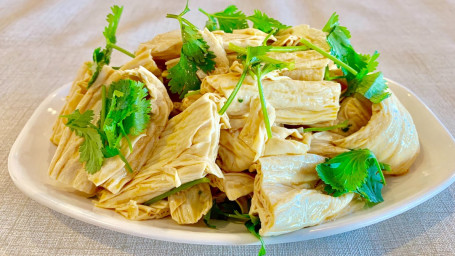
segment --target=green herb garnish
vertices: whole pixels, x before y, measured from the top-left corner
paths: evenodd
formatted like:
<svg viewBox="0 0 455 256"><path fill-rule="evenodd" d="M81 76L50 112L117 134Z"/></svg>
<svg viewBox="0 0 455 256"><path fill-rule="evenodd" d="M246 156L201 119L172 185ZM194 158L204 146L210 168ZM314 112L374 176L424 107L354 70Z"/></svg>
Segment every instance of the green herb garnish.
<svg viewBox="0 0 455 256"><path fill-rule="evenodd" d="M101 167L104 159L102 149L103 147L101 137L96 126L91 123L93 119L94 114L92 110L88 110L81 114L78 108L74 112L68 115L60 116L68 119L67 126L79 136L84 138L84 140L80 146L79 150L80 154L79 161L81 162L85 162L85 169L89 174L93 174L97 172Z"/></svg>
<svg viewBox="0 0 455 256"><path fill-rule="evenodd" d="M265 243L259 233L259 231L261 227L260 219L257 217L253 215L250 215L251 219L244 223L247 228L247 230L257 238L259 239L261 243L261 247L258 253L258 256L261 256L266 255Z"/></svg>
<svg viewBox="0 0 455 256"><path fill-rule="evenodd" d="M261 247L258 253L259 256L266 255L265 244L262 238L259 234L259 231L261 227L260 219L256 216L247 214L240 213L240 207L236 202L227 200L221 203L217 204L214 199L212 209L204 216L204 222L208 227L212 228L216 228L216 226L210 223L210 219L223 220L234 219L238 221L242 221L249 232L259 239L261 243Z"/></svg>
<svg viewBox="0 0 455 256"><path fill-rule="evenodd" d="M222 30L228 33L232 33L236 29L241 29L248 28L248 21L252 22L254 28L258 29L266 33L271 33L273 30L275 34L279 29L284 29L289 27L274 19L259 10L254 10L254 15L247 16L234 5L229 5L224 11L218 12L211 14L207 12L200 8L199 9L202 13L206 15L209 19L206 23L206 27L211 31L218 30Z"/></svg>
<svg viewBox="0 0 455 256"><path fill-rule="evenodd" d="M324 163L318 164L316 168L318 174L322 181L326 184L325 191L334 196L339 196L351 192L359 194L368 201L372 203L378 203L384 201L381 193L382 189L385 184L385 179L382 172L382 169L391 169L388 165L379 162L373 153L368 149L358 149L343 153L342 153Z"/></svg>
<svg viewBox="0 0 455 256"><path fill-rule="evenodd" d="M322 30L327 33L327 41L331 48L330 54L305 39L301 39L301 42L308 47L318 52L324 56L330 59L341 68L348 83L348 88L344 95L348 96L354 93L359 93L374 103L378 103L390 96L390 94L387 90L387 84L381 72L374 72L378 64L377 59L380 53L376 52L371 56L360 54L356 52L350 42L350 31L345 27L339 25L338 15L334 12Z"/></svg>
<svg viewBox="0 0 455 256"><path fill-rule="evenodd" d="M128 135L139 135L147 126L150 120L149 114L151 110L151 105L150 101L146 99L148 92L143 83L127 79L129 80L120 80L111 84L107 92L106 98L106 115L104 116L103 127L109 147L115 148L119 146L120 140Z"/></svg>
<svg viewBox="0 0 455 256"><path fill-rule="evenodd" d="M215 61L213 60L216 56L209 50L209 46L198 30L197 27L182 16L191 10L188 7L188 1L184 10L179 15L171 14L167 14L166 18L173 18L178 20L180 25L183 43L179 62L169 70L168 78L170 79L169 83L170 89L173 93L178 93L182 99L188 92L188 91L200 89L201 82L196 73L200 69L206 73L207 73L215 69Z"/></svg>
<svg viewBox="0 0 455 256"><path fill-rule="evenodd" d="M274 30L279 31L277 30L289 28L290 26L285 25L278 21L268 16L264 13L258 10L254 10L254 14L250 16L248 16L248 20L252 21L253 23L253 28L259 29L260 30L266 33L269 33Z"/></svg>
<svg viewBox="0 0 455 256"><path fill-rule="evenodd" d="M104 85L102 88L102 104L99 121L97 125L92 124L93 116L93 110L88 110L81 114L77 108L71 115L61 116L69 119L66 125L78 135L84 138L84 142L80 145L80 161L86 163L85 168L89 174L93 174L100 170L105 158L113 157L118 155L125 164L125 168L130 172L134 172L133 171L126 158L120 151L120 142L122 138L126 139L132 151L132 145L129 139L129 135L136 136L143 132L146 128L150 120L151 105L150 100L146 99L148 93L143 83L127 79L129 80L121 80L112 83L107 91Z"/></svg>
<svg viewBox="0 0 455 256"><path fill-rule="evenodd" d="M101 47L95 49L93 53L93 74L90 80L89 80L87 88L89 88L96 80L101 70L104 65L109 65L112 52L113 48L133 58L136 56L118 45L116 45L116 33L117 29L123 9L123 5L122 7L115 5L111 7L112 13L108 14L106 20L108 22L108 26L105 27L103 34L106 40L106 44L105 49L101 49Z"/></svg>
<svg viewBox="0 0 455 256"><path fill-rule="evenodd" d="M203 9L199 8L199 10L206 15L210 19L206 23L206 27L211 31L218 30L222 30L228 33L232 33L234 29L241 29L248 28L247 16L234 5L230 5L223 11L210 14L204 11Z"/></svg>

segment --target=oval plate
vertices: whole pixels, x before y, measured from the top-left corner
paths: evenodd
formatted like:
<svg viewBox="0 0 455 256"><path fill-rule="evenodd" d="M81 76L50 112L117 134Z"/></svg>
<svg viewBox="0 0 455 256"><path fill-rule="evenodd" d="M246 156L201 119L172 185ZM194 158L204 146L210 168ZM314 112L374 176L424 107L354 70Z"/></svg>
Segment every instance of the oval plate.
<svg viewBox="0 0 455 256"><path fill-rule="evenodd" d="M56 148L49 140L52 131L52 127L64 103L65 98L69 91L71 84L66 84L47 97L39 106L28 121L16 140L9 154L8 165L10 176L18 188L28 196L41 204L66 215L85 222L105 228L124 233L154 239L186 243L220 245L258 244L258 240L247 232L243 224L223 222L216 222L218 229L211 229L200 223L195 225L178 225L169 218L159 220L137 221L129 221L113 211L98 208L94 207L90 199L85 198L71 192L57 189L47 175L48 167ZM300 241L338 234L374 224L402 213L424 202L443 190L455 181L455 141L447 130L427 106L411 92L401 85L389 80L389 86L412 115L419 134L421 145L421 152L408 174L397 177L387 177L387 185L383 190L384 202L375 206L318 226L310 227L276 237L265 237L265 243L270 244Z"/></svg>

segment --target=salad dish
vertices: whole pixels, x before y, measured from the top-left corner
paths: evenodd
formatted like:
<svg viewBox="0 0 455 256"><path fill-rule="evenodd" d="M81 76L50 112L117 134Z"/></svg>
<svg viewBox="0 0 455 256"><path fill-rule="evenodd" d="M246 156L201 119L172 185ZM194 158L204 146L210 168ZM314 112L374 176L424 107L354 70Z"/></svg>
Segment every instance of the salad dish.
<svg viewBox="0 0 455 256"><path fill-rule="evenodd" d="M69 193L94 206L94 211L111 212L118 224L118 217L152 226L161 219L190 227L205 225L209 233L222 229L229 223L240 224L263 243L259 254L265 254L263 238L288 235L303 229L312 230L319 225L329 227L340 220L378 209L390 217L406 209L406 205L399 209L392 205L382 207L390 193L387 189L407 180L418 164L421 147L418 129L407 107L412 105L405 89L385 79L377 69L379 53L359 54L351 44L349 30L340 24L338 16L335 12L321 30L306 25L287 26L256 9L250 17L233 5L215 14L199 9L208 19L205 28L198 28L184 17L189 10L188 3L180 14L167 14L167 18L174 19L179 29L158 35L131 52L117 45L116 32L124 7L112 6L103 35L107 44L93 51L93 60L83 64L71 86L60 90L42 104L60 109L49 118L54 118L53 129L45 133L52 143L47 173L51 191L65 195ZM449 170L445 182L432 184L425 194L408 201L409 207L430 197L454 180ZM113 51L130 56L131 60L120 66L109 65ZM385 217L358 218L371 224ZM10 167L20 168L13 155L10 155ZM64 102L58 103L55 97L67 93ZM89 222L115 229L113 224ZM17 174L11 174L17 185L19 181ZM357 223L351 229L363 226ZM128 232L144 236L141 232ZM344 231L338 227L334 232Z"/></svg>

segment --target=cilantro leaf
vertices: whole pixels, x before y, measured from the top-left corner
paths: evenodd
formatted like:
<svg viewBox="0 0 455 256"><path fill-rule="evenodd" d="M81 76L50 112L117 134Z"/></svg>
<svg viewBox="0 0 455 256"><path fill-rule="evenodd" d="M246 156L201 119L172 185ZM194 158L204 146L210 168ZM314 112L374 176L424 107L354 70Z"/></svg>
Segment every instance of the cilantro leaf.
<svg viewBox="0 0 455 256"><path fill-rule="evenodd" d="M112 13L108 14L106 20L108 22L108 26L105 27L103 34L106 39L107 42L110 43L114 44L117 42L116 37L116 33L120 18L123 11L123 6L121 7L115 5L111 7L111 9Z"/></svg>
<svg viewBox="0 0 455 256"><path fill-rule="evenodd" d="M122 137L126 137L128 140L128 135L138 135L145 129L150 119L149 113L150 115L151 106L150 101L146 99L147 91L143 83L127 79L129 80L120 80L111 84L108 90L106 98L106 115L104 119L103 131L105 132L109 147L116 148Z"/></svg>
<svg viewBox="0 0 455 256"><path fill-rule="evenodd" d="M334 27L338 26L339 24L339 15L335 12L334 12L329 19L325 25L322 30L324 32L331 33Z"/></svg>
<svg viewBox="0 0 455 256"><path fill-rule="evenodd" d="M187 3L184 10L179 15L171 14L167 14L166 18L173 18L178 20L180 25L183 44L182 46L180 59L178 64L169 70L168 80L170 79L169 85L172 92L179 93L181 99L187 94L189 90L199 90L201 82L196 74L199 69L207 73L215 69L215 54L209 50L209 46L205 40L202 37L196 26L191 23L182 16L190 10Z"/></svg>
<svg viewBox="0 0 455 256"><path fill-rule="evenodd" d="M374 103L378 103L390 96L390 93L386 91L387 89L387 85L385 81L381 72L378 72L366 75L361 78L356 78L352 80L345 95L349 95L355 92L364 95L364 97L368 99Z"/></svg>
<svg viewBox="0 0 455 256"><path fill-rule="evenodd" d="M248 20L253 23L253 27L262 31L266 33L276 33L280 29L284 29L290 27L283 24L277 20L270 17L264 13L259 10L254 10L254 15L247 16L234 5L230 5L223 11L210 14L201 9L198 9L208 17L208 21L206 22L206 26L210 31L217 30L223 30L224 32L231 33L236 29L248 28Z"/></svg>
<svg viewBox="0 0 455 256"><path fill-rule="evenodd" d="M250 16L247 17L247 19L253 22L253 28L259 29L260 30L266 33L269 33L275 29L285 29L289 27L289 26L283 24L277 20L272 18L268 16L264 13L259 10L254 10L254 14Z"/></svg>
<svg viewBox="0 0 455 256"><path fill-rule="evenodd" d="M78 108L72 114L60 116L68 119L66 126L67 126L73 129L80 128L86 128L90 126L94 114L92 110L85 111L85 112L81 114Z"/></svg>
<svg viewBox="0 0 455 256"><path fill-rule="evenodd" d="M126 133L136 136L142 133L146 129L148 124L150 121L151 104L150 100L147 100L148 92L147 88L141 86L140 82L135 82L135 86L133 86L133 93L135 96L132 101L133 111L130 115L125 118L124 122L124 126Z"/></svg>
<svg viewBox="0 0 455 256"><path fill-rule="evenodd" d="M201 82L196 74L197 70L197 66L192 62L188 60L186 56L182 54L178 63L173 68L169 69L169 73L168 78L170 79L169 84L171 92L180 94L180 99L189 92L187 91L195 90L199 90Z"/></svg>
<svg viewBox="0 0 455 256"><path fill-rule="evenodd" d="M368 159L368 175L366 180L364 184L357 189L357 193L359 194L370 202L375 203L383 202L384 200L381 193L383 187L385 183L384 181L384 177L381 170L380 166L375 163L375 159Z"/></svg>
<svg viewBox="0 0 455 256"><path fill-rule="evenodd" d="M367 167L365 162L371 155L362 150L355 150L337 156L324 163L317 165L317 171L322 180L327 184L331 185L332 188L336 190L350 191L354 191L362 184L363 184L367 176L367 172L366 171Z"/></svg>
<svg viewBox="0 0 455 256"><path fill-rule="evenodd" d="M374 203L378 203L383 201L381 193L383 187L385 183L380 164L373 153L367 149L358 149L340 154L324 163L317 165L316 170L322 181L326 184L325 191L335 196L339 196L345 193L351 192L358 193L367 200Z"/></svg>
<svg viewBox="0 0 455 256"><path fill-rule="evenodd" d="M101 138L96 129L92 128L81 128L80 131L85 140L81 145L79 150L80 152L80 161L86 163L85 168L89 174L93 174L100 170L103 163L103 154L101 150L102 146Z"/></svg>
<svg viewBox="0 0 455 256"><path fill-rule="evenodd" d="M241 11L234 5L230 5L223 11L210 14L199 8L200 11L206 15L210 19L206 22L206 26L210 31L217 30L222 30L228 33L232 33L234 29L239 29L248 28L248 24L246 19L246 15Z"/></svg>
<svg viewBox="0 0 455 256"><path fill-rule="evenodd" d="M103 154L102 149L103 147L101 138L95 126L91 122L93 118L93 110L88 110L81 114L78 108L72 114L61 116L68 119L67 126L79 136L84 138L84 143L83 141L79 148L80 156L79 161L85 163L85 169L89 174L93 174L100 170L103 163Z"/></svg>
<svg viewBox="0 0 455 256"><path fill-rule="evenodd" d="M215 69L215 62L213 59L216 57L213 52L209 51L209 47L206 41L204 41L199 31L191 26L182 25L182 37L183 39L182 52L189 60L193 62L202 70L207 73Z"/></svg>
<svg viewBox="0 0 455 256"><path fill-rule="evenodd" d="M110 158L116 156L120 154L120 152L118 148L114 148L107 146L103 148L103 154L105 158Z"/></svg>
<svg viewBox="0 0 455 256"><path fill-rule="evenodd" d="M362 59L366 64L367 65L363 68L367 68L365 69L369 71L367 72L374 72L376 69L379 63L378 63L377 59L380 55L376 50L372 56L371 56L367 54L360 54L360 55Z"/></svg>

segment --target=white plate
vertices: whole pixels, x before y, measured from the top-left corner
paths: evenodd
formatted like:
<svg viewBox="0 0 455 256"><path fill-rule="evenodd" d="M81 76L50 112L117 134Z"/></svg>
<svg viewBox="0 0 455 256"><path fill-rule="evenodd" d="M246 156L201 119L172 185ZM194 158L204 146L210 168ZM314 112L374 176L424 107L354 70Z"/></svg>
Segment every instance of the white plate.
<svg viewBox="0 0 455 256"><path fill-rule="evenodd" d="M258 240L248 233L242 224L217 222L218 230L209 229L202 224L192 225L178 225L168 218L160 220L140 221L129 221L112 211L94 207L90 200L69 192L62 191L55 188L47 175L47 170L56 147L49 140L54 122L57 117L71 85L66 84L47 97L35 111L19 135L12 148L8 160L9 174L18 188L31 198L48 207L59 212L82 221L105 228L137 236L168 241L201 244L257 244ZM427 200L443 190L455 181L455 141L446 129L429 109L412 93L402 86L390 80L389 85L394 92L412 115L419 134L421 145L421 153L408 174L398 177L387 177L387 186L383 189L384 202L367 210L363 210L328 223L304 229L276 237L265 238L266 244L290 242L312 239L336 234L364 227L390 218L410 209Z"/></svg>

